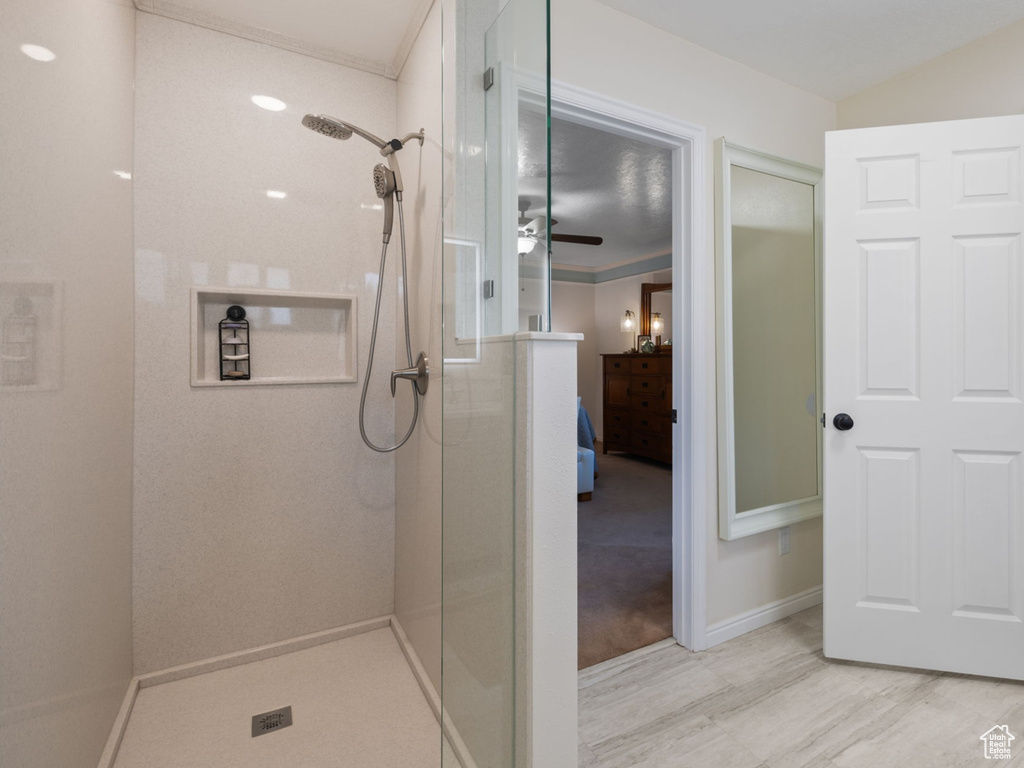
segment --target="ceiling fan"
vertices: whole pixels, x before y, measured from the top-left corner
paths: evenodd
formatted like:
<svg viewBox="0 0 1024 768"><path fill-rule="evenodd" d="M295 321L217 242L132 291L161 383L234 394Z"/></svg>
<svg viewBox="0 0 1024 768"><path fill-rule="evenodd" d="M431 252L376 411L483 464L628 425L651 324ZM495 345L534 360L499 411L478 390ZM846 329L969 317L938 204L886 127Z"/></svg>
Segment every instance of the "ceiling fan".
<svg viewBox="0 0 1024 768"><path fill-rule="evenodd" d="M524 198L519 198L519 211L520 215L518 221L519 251L521 255L528 253L534 249L537 243L542 242L543 234L548 227L548 221L545 216L528 217L527 212L531 206L531 200ZM603 238L598 236L573 235L556 233L552 232L549 239L553 242L561 242L577 244L598 246L603 243ZM550 219L550 226L552 227L558 224L558 220Z"/></svg>

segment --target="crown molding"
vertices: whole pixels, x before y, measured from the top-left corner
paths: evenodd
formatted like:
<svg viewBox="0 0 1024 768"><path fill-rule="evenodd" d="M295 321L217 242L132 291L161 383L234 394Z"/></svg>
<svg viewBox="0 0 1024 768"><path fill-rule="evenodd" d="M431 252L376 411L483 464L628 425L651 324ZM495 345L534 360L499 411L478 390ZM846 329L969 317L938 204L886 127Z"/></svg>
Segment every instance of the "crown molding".
<svg viewBox="0 0 1024 768"><path fill-rule="evenodd" d="M432 4L426 0L422 0L412 18L395 59L391 62L359 56L329 47L312 44L305 41L258 27L238 22L198 9L186 7L167 0L134 0L138 10L217 31L226 34L279 48L395 80L401 69L394 66L396 62L404 63Z"/></svg>
<svg viewBox="0 0 1024 768"><path fill-rule="evenodd" d="M403 70L406 62L425 22L436 0L420 0L406 26L406 30L390 64L391 71L395 73L394 78L398 80Z"/></svg>
<svg viewBox="0 0 1024 768"><path fill-rule="evenodd" d="M672 250L667 249L605 265L596 267L552 263L552 281L595 284L665 269L671 268Z"/></svg>

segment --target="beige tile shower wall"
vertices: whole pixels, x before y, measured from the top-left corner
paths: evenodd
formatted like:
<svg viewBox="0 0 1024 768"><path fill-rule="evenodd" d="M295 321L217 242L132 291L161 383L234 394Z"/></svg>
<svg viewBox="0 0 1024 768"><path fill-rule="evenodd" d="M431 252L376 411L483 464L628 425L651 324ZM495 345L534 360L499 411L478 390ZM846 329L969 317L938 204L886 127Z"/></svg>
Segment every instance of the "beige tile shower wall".
<svg viewBox="0 0 1024 768"><path fill-rule="evenodd" d="M400 154L406 191L405 200L408 252L410 325L413 359L421 350L427 354L432 374L426 396L420 400L419 420L411 440L395 454L396 533L395 550L395 611L436 689L440 692L441 650L441 526L442 355L441 332L442 207L441 3L434 3L398 80L398 130L403 134L423 128L427 137L422 147L411 143ZM396 432L404 434L413 415L408 385L404 385L396 406ZM395 367L407 367L401 314L396 320Z"/></svg>
<svg viewBox="0 0 1024 768"><path fill-rule="evenodd" d="M94 768L132 675L131 620L132 340L132 182L115 174L132 172L134 12L130 2L103 0L5 0L0 13L0 313L4 343L0 351L0 572L0 764L6 767ZM9 347L15 299L28 298L36 332L31 353ZM18 49L25 44L45 46L57 57L48 63L30 59ZM23 367L14 359L27 355L36 361Z"/></svg>
<svg viewBox="0 0 1024 768"><path fill-rule="evenodd" d="M736 143L819 167L823 164L824 132L835 128L835 104L789 85L611 9L593 0L560 0L552 5L552 78L707 128L705 195L707 200L705 270L709 279L703 288L706 308L704 323L708 330L705 386L708 393L715 393L713 186L713 140L721 135ZM770 532L727 543L717 537L717 474L716 413L713 398L706 413L707 432L697 440L704 448L707 465L708 590L707 609L709 623L715 623L821 584L821 520L805 522L792 527L792 553L778 557L776 535Z"/></svg>
<svg viewBox="0 0 1024 768"><path fill-rule="evenodd" d="M143 673L389 613L393 608L394 526L394 459L363 447L358 430L358 409L379 269L381 213L370 175L379 153L359 137L344 143L309 132L299 122L306 112L332 114L388 138L395 133L395 84L383 78L142 12L139 16L136 141L136 361L134 612L135 672ZM358 298L358 382L354 384L189 388L189 292L192 285L355 294ZM366 429L380 443L393 438L395 412L385 380L394 358L395 275L388 273ZM250 103L253 94L272 95L288 104L283 112L268 112ZM252 371L258 376L260 345L257 333L252 335ZM284 199L267 198L266 190L286 192Z"/></svg>

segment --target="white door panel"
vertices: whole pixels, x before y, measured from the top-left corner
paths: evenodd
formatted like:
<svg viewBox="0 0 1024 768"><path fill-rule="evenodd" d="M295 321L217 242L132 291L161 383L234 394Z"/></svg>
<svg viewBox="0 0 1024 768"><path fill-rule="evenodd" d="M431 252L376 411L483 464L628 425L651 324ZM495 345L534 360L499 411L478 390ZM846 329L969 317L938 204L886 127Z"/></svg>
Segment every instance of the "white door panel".
<svg viewBox="0 0 1024 768"><path fill-rule="evenodd" d="M825 654L831 657L1024 679L1024 333L1022 249L1024 214L1021 168L1024 116L834 132L827 138L825 265ZM831 419L842 411L856 422L850 431L837 431Z"/></svg>

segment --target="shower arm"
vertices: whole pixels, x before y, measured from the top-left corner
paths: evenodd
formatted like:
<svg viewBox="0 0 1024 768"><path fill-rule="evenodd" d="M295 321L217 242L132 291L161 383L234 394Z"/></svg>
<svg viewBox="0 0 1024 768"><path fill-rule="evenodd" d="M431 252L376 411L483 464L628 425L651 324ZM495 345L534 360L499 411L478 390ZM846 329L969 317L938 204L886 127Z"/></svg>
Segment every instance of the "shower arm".
<svg viewBox="0 0 1024 768"><path fill-rule="evenodd" d="M401 139L394 139L389 142L383 143L380 149L380 154L387 158L389 167L395 176L395 191L396 199L401 200L404 189L400 168L396 154L406 143L412 140L418 140L422 147L424 140L424 130L422 129L418 132L408 134Z"/></svg>

